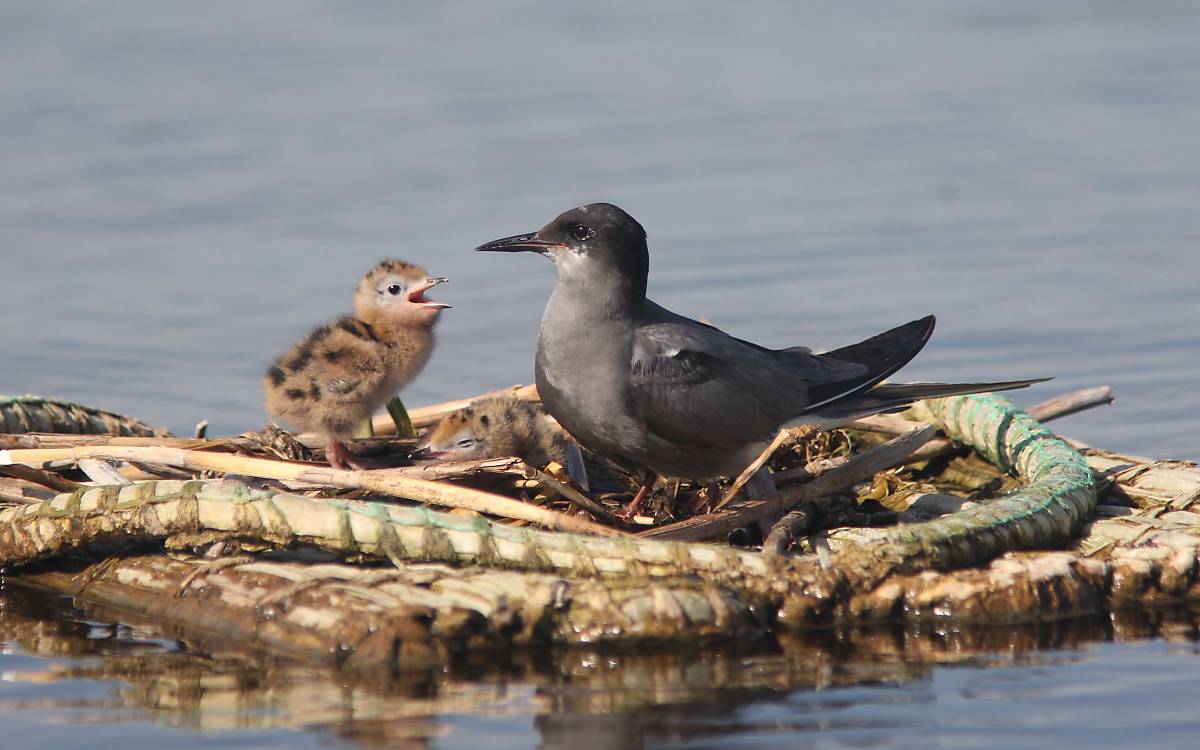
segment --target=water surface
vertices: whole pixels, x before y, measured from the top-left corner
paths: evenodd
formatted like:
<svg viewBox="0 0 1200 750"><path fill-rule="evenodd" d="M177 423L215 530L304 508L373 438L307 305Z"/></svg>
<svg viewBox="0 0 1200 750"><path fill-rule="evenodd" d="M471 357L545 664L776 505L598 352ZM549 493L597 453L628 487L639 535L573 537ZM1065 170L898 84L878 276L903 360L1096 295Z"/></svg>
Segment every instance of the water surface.
<svg viewBox="0 0 1200 750"><path fill-rule="evenodd" d="M1065 433L1112 449L1161 457L1199 458L1196 375L1200 365L1200 211L1200 8L1190 2L927 2L906 6L609 2L599 7L524 0L500 3L224 2L171 6L132 0L97 7L66 2L0 3L0 391L49 394L123 411L186 433L202 418L220 435L261 425L260 373L270 359L313 324L347 310L356 277L381 257L397 254L451 278L437 356L404 398L416 405L530 380L536 326L554 274L538 257L474 255L478 242L533 229L575 204L605 199L627 208L650 231L653 296L659 302L770 346L836 347L932 311L940 318L934 340L904 374L915 379L992 379L1055 375L1055 383L1014 397L1025 405L1083 385L1112 384L1118 404L1062 423ZM1193 688L1191 648L1155 642L1093 646L1003 669L931 669L919 680L827 692L785 684L753 694L707 695L673 713L620 707L579 715L552 707L498 720L433 704L434 747L469 746L474 738L521 747L592 726L628 728L613 746L776 746L769 726L811 746L1117 746L1115 706L1169 743L1189 712L1173 698ZM168 747L356 744L371 747L370 722L348 718L346 733L269 728L270 722L210 733L129 709L108 681L6 682L5 724L27 727L28 747L58 747L81 737L154 740ZM0 657L4 675L49 669L20 642ZM829 699L846 711L810 713ZM692 731L710 718L720 731Z"/></svg>
<svg viewBox="0 0 1200 750"><path fill-rule="evenodd" d="M330 670L188 646L153 624L129 624L113 611L73 608L68 600L10 585L0 592L5 671L0 674L0 714L19 747L89 746L91 740L154 742L170 748L247 747L595 748L854 747L1125 748L1151 738L1151 747L1192 747L1200 724L1191 705L1200 680L1196 665L1198 614L1189 610L1137 613L1020 627L951 629L912 627L809 634L742 648L662 648L636 653L575 647L550 653L513 652L505 665L454 664L442 671L363 685Z"/></svg>

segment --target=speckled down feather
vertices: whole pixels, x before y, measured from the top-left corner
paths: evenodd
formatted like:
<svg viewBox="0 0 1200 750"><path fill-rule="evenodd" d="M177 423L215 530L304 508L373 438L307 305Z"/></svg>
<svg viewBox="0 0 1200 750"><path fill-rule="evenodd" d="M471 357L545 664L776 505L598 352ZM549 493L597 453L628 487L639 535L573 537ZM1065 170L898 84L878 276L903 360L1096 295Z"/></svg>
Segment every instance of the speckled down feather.
<svg viewBox="0 0 1200 750"><path fill-rule="evenodd" d="M530 464L541 467L552 461L566 464L566 437L538 405L512 397L493 397L475 400L471 404L448 415L432 430L427 441L428 450L456 460L468 460L509 456L518 456Z"/></svg>
<svg viewBox="0 0 1200 750"><path fill-rule="evenodd" d="M355 299L355 315L341 317L315 328L268 368L263 381L268 413L297 429L317 432L335 441L349 438L370 415L418 375L431 356L435 343L433 327L444 304L425 299L424 291L441 280L428 278L423 268L402 261L386 260L374 267L360 281Z"/></svg>

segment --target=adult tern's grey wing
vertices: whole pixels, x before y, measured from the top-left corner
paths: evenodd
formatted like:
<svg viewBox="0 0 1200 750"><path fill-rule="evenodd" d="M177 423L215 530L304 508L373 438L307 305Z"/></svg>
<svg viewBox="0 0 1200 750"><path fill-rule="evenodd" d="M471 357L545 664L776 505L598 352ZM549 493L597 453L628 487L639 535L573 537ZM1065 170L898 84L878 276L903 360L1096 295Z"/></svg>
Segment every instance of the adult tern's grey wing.
<svg viewBox="0 0 1200 750"><path fill-rule="evenodd" d="M635 411L648 430L661 438L683 445L740 445L768 439L778 427L806 409L812 388L859 381L868 373L864 364L808 354L797 349L773 351L728 335L720 330L673 313L647 300L634 333L629 385Z"/></svg>

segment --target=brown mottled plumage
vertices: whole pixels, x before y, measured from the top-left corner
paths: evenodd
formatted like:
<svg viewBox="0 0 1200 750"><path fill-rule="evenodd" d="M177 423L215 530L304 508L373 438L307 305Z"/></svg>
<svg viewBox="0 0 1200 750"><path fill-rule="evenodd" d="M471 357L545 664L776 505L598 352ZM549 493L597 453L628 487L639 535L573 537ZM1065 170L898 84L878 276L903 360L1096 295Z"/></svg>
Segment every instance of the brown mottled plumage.
<svg viewBox="0 0 1200 750"><path fill-rule="evenodd" d="M566 465L566 438L537 405L512 397L494 397L475 400L471 404L448 415L431 431L425 448L428 456L452 460L470 460L508 456L518 456L530 464L541 467L552 461Z"/></svg>
<svg viewBox="0 0 1200 750"><path fill-rule="evenodd" d="M566 467L569 437L539 404L502 396L474 400L471 404L448 415L430 432L423 448L424 455L430 458L461 461L516 456L541 469L552 461ZM582 456L592 491L598 492L626 492L630 490L628 477L608 460L583 448Z"/></svg>
<svg viewBox="0 0 1200 750"><path fill-rule="evenodd" d="M424 292L446 279L429 278L422 267L390 258L376 265L360 280L355 297L355 315L341 317L312 331L269 367L263 381L268 413L299 430L316 432L328 438L327 458L336 468L362 467L350 458L344 443L372 413L416 377L426 364L434 347L433 326L445 304L426 299Z"/></svg>

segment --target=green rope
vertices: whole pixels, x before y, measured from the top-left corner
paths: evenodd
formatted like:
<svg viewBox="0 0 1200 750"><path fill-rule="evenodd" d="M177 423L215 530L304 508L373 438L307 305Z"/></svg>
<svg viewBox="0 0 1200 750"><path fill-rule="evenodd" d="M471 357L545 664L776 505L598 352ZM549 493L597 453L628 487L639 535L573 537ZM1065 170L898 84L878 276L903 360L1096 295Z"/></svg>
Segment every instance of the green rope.
<svg viewBox="0 0 1200 750"><path fill-rule="evenodd" d="M1015 472L1027 485L1007 495L939 519L870 533L870 546L884 546L898 571L911 572L927 568L948 569L982 563L1008 550L1048 547L1067 542L1095 509L1097 500L1093 476L1085 458L1029 415L1013 407L1008 401L996 395L972 395L922 402L912 408L913 417L938 425L950 438L976 450L1001 469ZM858 543L838 552L840 561L864 554L866 544Z"/></svg>
<svg viewBox="0 0 1200 750"><path fill-rule="evenodd" d="M0 396L0 432L8 434L22 434L31 432L77 434L111 434L123 436L168 436L168 432L122 415L72 402L29 395L21 396Z"/></svg>
<svg viewBox="0 0 1200 750"><path fill-rule="evenodd" d="M513 527L476 517L440 513L425 508L334 499L320 499L256 489L235 482L161 481L118 487L97 487L58 496L41 504L0 511L0 565L21 564L87 545L87 541L73 538L81 528L96 536L115 533L105 515L122 513L130 530L151 536L203 529L262 534L271 539L294 540L338 550L408 561L444 561L590 577L656 578L694 576L757 594L770 592L791 602L814 601L813 610L894 573L975 565L1011 549L1052 546L1066 542L1094 509L1097 500L1091 473L1084 458L1030 417L996 396L968 396L923 403L916 408L916 416L941 426L951 438L975 448L999 466L1011 467L1028 485L1005 496L934 521L882 530L838 549L833 570L823 571L812 556L773 558L723 545L669 542L623 537L594 537ZM41 529L38 519L56 519L73 527ZM42 536L31 543L31 528Z"/></svg>

